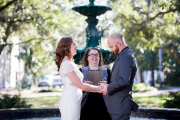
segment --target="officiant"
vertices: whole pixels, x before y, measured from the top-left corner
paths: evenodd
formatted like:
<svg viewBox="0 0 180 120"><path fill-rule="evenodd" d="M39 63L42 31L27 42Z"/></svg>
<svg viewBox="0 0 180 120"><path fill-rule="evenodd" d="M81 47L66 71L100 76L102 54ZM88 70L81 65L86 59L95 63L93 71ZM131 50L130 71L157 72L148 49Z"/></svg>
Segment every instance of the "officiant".
<svg viewBox="0 0 180 120"><path fill-rule="evenodd" d="M100 93L95 93L83 91L83 95L81 105L81 111L80 120L111 120L110 114L108 113L107 106L107 99L108 99L107 95L104 95ZM84 54L82 61L82 63L84 67L80 69L84 76L83 82L89 84L93 84L93 82L92 81L88 81L88 71L93 70L98 70L102 71L102 80L99 81L102 83L109 83L110 81L110 71L108 68L102 67L103 63L103 59L102 54L100 50L94 47L89 47Z"/></svg>

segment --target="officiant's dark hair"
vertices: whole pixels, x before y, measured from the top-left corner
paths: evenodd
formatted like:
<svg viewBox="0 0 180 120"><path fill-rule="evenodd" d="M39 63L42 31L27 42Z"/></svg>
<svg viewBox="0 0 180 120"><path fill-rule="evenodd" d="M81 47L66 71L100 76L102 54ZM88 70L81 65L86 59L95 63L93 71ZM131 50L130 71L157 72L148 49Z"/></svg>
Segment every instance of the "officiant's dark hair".
<svg viewBox="0 0 180 120"><path fill-rule="evenodd" d="M61 38L57 46L56 51L56 55L54 60L58 68L57 72L58 70L59 72L60 66L64 57L67 56L70 60L70 49L71 45L73 42L73 38L71 37L65 37Z"/></svg>
<svg viewBox="0 0 180 120"><path fill-rule="evenodd" d="M84 67L89 65L89 63L87 59L90 51L93 50L97 50L99 54L99 66L103 66L103 59L101 51L97 48L95 47L89 47L86 51L83 56L82 63L82 64Z"/></svg>

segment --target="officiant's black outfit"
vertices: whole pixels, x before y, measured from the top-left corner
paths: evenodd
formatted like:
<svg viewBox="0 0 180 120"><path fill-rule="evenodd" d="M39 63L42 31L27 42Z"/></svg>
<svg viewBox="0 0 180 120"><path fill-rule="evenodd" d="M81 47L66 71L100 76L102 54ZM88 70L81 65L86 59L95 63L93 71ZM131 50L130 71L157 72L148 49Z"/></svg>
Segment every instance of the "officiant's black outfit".
<svg viewBox="0 0 180 120"><path fill-rule="evenodd" d="M104 95L100 93L95 93L83 91L83 95L81 105L81 111L80 120L111 120L110 114L108 113L107 106L107 102L108 96L106 95ZM110 70L104 67L98 67L100 68L98 69L103 71L103 78L108 84L110 81ZM84 77L83 82L87 81L88 75L88 70L90 70L89 66L87 66L82 68L79 70L83 73Z"/></svg>

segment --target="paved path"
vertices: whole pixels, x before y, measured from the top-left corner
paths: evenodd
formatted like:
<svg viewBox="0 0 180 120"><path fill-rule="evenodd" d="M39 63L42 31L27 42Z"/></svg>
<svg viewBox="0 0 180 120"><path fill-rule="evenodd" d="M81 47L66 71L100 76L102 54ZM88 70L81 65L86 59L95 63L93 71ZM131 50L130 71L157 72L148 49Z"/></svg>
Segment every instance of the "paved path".
<svg viewBox="0 0 180 120"><path fill-rule="evenodd" d="M30 90L25 90L27 91L22 91L20 92L22 98L31 98L36 97L51 96L58 96L62 95L62 92L34 92ZM0 94L6 94L13 95L17 95L20 93L18 91L1 91Z"/></svg>

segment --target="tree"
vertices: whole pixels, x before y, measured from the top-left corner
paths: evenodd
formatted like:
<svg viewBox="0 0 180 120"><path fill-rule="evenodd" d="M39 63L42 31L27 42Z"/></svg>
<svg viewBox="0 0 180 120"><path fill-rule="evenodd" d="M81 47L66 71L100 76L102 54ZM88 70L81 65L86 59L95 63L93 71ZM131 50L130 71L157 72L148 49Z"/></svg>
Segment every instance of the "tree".
<svg viewBox="0 0 180 120"><path fill-rule="evenodd" d="M159 0L154 0L155 5L156 4L163 9L170 8L173 6L177 8L179 12L180 10L180 1L178 0L171 0L167 1Z"/></svg>
<svg viewBox="0 0 180 120"><path fill-rule="evenodd" d="M177 32L179 28L179 25L175 25L177 19L179 19L178 16L178 9L176 6L172 6L163 10L157 6L155 5L153 0L138 0L122 1L118 1L112 0L112 2L111 6L116 12L113 19L114 22L119 29L118 32L120 32L124 35L126 40L128 44L135 53L137 58L138 64L141 70L145 70L144 68L153 70L158 68L154 68L155 66L150 62L143 61L146 59L146 60L155 59L152 57L156 57L156 61L151 61L153 62L157 62L158 58L157 53L159 47L163 47L167 45L172 42L178 44L174 41L177 41L178 36L179 36ZM173 37L173 39L168 39L169 36ZM170 54L169 50L164 52L166 52ZM148 51L148 55L147 52L144 51ZM173 49L172 46L171 49Z"/></svg>
<svg viewBox="0 0 180 120"><path fill-rule="evenodd" d="M26 72L29 68L33 74L35 79L37 75L39 76L43 74L47 74L49 73L48 69L53 69L54 64L54 58L56 47L60 37L65 36L72 36L79 46L82 42L81 40L85 37L82 34L85 29L85 25L80 22L86 18L74 13L71 9L75 3L73 1L61 0L46 0L48 1L40 0L0 0L0 31L1 29L0 36L0 54L7 45L12 47L15 45L20 45L20 56L17 57L24 60ZM17 36L21 42L18 43L14 43L10 40L13 36ZM79 22L73 22L77 20Z"/></svg>

